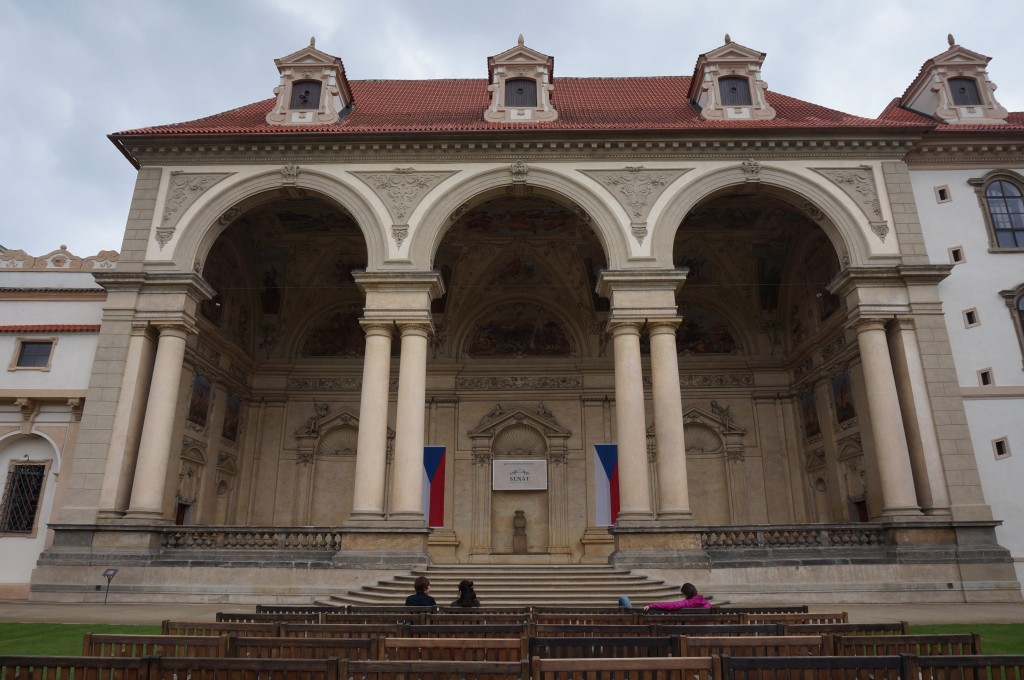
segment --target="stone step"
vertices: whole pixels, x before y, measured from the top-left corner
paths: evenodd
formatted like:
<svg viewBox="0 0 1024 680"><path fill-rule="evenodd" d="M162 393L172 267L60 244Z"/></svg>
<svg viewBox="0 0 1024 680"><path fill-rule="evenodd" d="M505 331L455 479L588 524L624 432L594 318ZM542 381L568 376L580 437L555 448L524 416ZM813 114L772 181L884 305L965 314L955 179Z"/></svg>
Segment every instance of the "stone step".
<svg viewBox="0 0 1024 680"><path fill-rule="evenodd" d="M473 580L476 592L485 606L617 606L619 595L628 595L635 604L678 598L678 586L610 566L570 565L439 565L395 575L391 578L347 593L320 600L324 605L395 606L403 604L407 596L413 592L413 582L417 576L427 576L431 582L430 592L442 605L446 605L457 596L457 583L463 579Z"/></svg>

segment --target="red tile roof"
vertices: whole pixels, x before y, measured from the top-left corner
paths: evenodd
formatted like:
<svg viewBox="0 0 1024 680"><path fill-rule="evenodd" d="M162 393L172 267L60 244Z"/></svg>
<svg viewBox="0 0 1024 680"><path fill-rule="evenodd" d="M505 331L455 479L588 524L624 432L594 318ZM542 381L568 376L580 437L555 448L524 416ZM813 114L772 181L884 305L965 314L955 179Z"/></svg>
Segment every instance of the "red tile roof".
<svg viewBox="0 0 1024 680"><path fill-rule="evenodd" d="M38 325L0 325L0 333L94 333L100 331L100 325L76 324L40 324Z"/></svg>
<svg viewBox="0 0 1024 680"><path fill-rule="evenodd" d="M276 100L269 99L194 121L117 132L113 137L260 134L343 134L440 133L556 130L561 131L669 131L729 129L930 127L934 123L921 117L866 118L840 112L773 92L765 93L768 101L778 114L772 121L708 121L701 118L696 108L686 100L690 77L670 76L662 77L604 78L557 78L552 98L560 118L549 123L488 123L482 116L489 103L486 80L455 79L411 81L385 80L350 81L356 104L354 110L338 124L313 126L273 126L264 120Z"/></svg>

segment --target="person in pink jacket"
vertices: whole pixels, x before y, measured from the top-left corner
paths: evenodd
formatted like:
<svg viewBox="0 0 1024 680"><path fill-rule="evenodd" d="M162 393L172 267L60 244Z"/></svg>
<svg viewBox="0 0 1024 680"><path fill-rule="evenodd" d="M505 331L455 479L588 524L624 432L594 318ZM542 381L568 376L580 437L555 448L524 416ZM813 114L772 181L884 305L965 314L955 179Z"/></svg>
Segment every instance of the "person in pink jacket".
<svg viewBox="0 0 1024 680"><path fill-rule="evenodd" d="M685 599L674 601L654 602L644 607L645 611L650 609L663 610L674 610L688 608L711 608L711 603L701 595L697 591L696 587L690 583L684 583L680 589Z"/></svg>

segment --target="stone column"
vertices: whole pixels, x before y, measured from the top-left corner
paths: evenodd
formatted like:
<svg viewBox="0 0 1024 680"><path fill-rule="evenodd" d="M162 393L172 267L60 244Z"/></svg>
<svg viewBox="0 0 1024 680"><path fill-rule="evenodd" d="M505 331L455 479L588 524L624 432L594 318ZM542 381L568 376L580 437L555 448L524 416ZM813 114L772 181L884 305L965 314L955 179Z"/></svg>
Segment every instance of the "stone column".
<svg viewBox="0 0 1024 680"><path fill-rule="evenodd" d="M951 514L949 493L946 486L937 433L932 413L914 321L909 317L898 317L892 326L888 340L894 367L897 391L905 429L907 433L910 459L918 501L926 515L936 515L947 516Z"/></svg>
<svg viewBox="0 0 1024 680"><path fill-rule="evenodd" d="M423 451L424 443L426 364L428 341L431 331L430 324L419 322L398 322L401 342L395 445L395 468L391 504L391 520L423 523L422 502Z"/></svg>
<svg viewBox="0 0 1024 680"><path fill-rule="evenodd" d="M632 321L628 322L612 322L610 330L613 337L615 377L616 415L620 496L620 510L617 523L653 520L647 463L646 428L640 347L641 322Z"/></svg>
<svg viewBox="0 0 1024 680"><path fill-rule="evenodd" d="M852 324L857 333L868 400L869 413L876 450L883 504L882 516L890 518L897 517L917 516L921 514L915 492L906 434L903 423L892 364L886 338L885 320L865 318Z"/></svg>
<svg viewBox="0 0 1024 680"><path fill-rule="evenodd" d="M654 409L654 424L656 444L656 464L659 504L657 517L659 521L694 521L689 505L685 447L678 362L675 331L680 322L678 318L653 321L648 322L651 352L651 372Z"/></svg>
<svg viewBox="0 0 1024 680"><path fill-rule="evenodd" d="M387 426L391 351L393 324L379 321L364 322L363 327L367 337L364 358L354 479L353 509L346 523L364 523L368 521L382 521L384 516L387 440Z"/></svg>
<svg viewBox="0 0 1024 680"><path fill-rule="evenodd" d="M144 407L149 390L154 358L154 344L148 336L149 323L133 323L107 455L97 517L100 521L117 519L123 516L129 506L144 416Z"/></svg>
<svg viewBox="0 0 1024 680"><path fill-rule="evenodd" d="M172 437L177 414L177 405L184 357L189 329L183 324L165 324L158 326L159 336L153 373L146 408L146 414L141 436L138 459L129 508L124 519L139 523L160 523L168 521L164 517L164 492L172 447Z"/></svg>

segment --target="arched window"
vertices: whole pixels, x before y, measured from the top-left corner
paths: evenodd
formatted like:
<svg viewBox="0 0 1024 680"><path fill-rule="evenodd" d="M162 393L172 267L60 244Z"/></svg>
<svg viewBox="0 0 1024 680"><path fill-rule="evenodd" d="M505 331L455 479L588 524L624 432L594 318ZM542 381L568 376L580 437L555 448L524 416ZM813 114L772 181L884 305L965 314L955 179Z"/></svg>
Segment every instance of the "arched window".
<svg viewBox="0 0 1024 680"><path fill-rule="evenodd" d="M976 80L968 77L957 77L955 78L950 78L948 82L952 93L953 101L956 106L974 106L981 105L982 103Z"/></svg>
<svg viewBox="0 0 1024 680"><path fill-rule="evenodd" d="M998 248L1024 248L1024 194L1018 185L1006 179L996 179L985 186L985 196L987 209L993 234L994 246Z"/></svg>
<svg viewBox="0 0 1024 680"><path fill-rule="evenodd" d="M510 79L505 81L505 106L518 108L537 107L537 96L536 81L532 79Z"/></svg>
<svg viewBox="0 0 1024 680"><path fill-rule="evenodd" d="M292 86L292 90L290 108L299 110L318 109L320 105L320 96L322 83L319 81L297 81Z"/></svg>
<svg viewBox="0 0 1024 680"><path fill-rule="evenodd" d="M748 80L743 77L723 77L719 79L719 84L722 106L750 106L752 103Z"/></svg>

